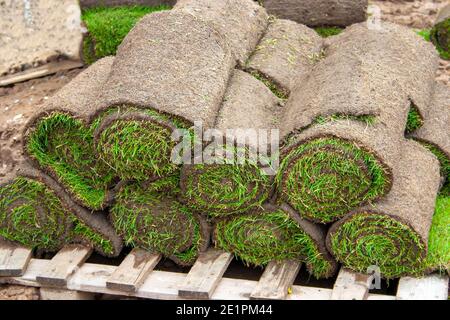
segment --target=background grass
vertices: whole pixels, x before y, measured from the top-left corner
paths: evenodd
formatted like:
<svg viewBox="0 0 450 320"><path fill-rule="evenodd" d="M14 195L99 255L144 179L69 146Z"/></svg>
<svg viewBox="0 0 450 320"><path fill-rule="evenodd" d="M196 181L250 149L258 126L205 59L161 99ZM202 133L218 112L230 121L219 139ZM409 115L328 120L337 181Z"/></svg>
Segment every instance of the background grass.
<svg viewBox="0 0 450 320"><path fill-rule="evenodd" d="M170 9L170 7L165 5L161 5L156 7L140 6L99 7L90 8L83 11L82 18L88 30L89 34L85 39L83 48L84 58L86 63L90 64L103 57L111 55L115 55L118 47L129 32L142 17L150 13Z"/></svg>

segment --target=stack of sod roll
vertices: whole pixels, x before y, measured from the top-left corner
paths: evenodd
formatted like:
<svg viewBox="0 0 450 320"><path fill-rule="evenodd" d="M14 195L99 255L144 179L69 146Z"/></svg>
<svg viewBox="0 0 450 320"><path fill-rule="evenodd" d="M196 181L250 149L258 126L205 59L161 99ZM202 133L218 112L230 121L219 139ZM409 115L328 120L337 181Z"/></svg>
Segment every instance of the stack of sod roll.
<svg viewBox="0 0 450 320"><path fill-rule="evenodd" d="M378 266L385 278L421 274L438 269L449 270L448 194L449 156L449 89L435 84L434 77L438 59L433 46L406 28L390 24L372 30L364 23L352 25L339 35L324 40L312 29L293 21L273 18L253 0L180 0L171 11L156 12L145 16L124 39L115 56L101 59L83 72L33 115L22 134L23 150L17 169L0 181L0 237L42 250L56 250L66 243L79 242L92 245L103 255L118 255L123 244L159 253L183 266L192 265L200 253L210 245L231 252L248 265L263 266L271 261L292 260L303 261L314 278L333 277L339 264L363 273L372 265Z"/></svg>

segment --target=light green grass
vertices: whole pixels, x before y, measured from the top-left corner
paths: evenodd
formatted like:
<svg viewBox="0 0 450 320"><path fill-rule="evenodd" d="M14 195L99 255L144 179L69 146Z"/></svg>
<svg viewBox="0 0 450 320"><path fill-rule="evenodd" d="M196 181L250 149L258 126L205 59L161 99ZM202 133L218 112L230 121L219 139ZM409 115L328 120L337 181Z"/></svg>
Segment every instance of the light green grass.
<svg viewBox="0 0 450 320"><path fill-rule="evenodd" d="M378 266L383 277L390 279L406 275L416 275L422 273L422 268L426 254L426 249L418 234L408 226L384 214L359 213L354 215L340 226L331 236L331 242L332 252L336 259L347 267L358 272L366 273L368 267L374 265Z"/></svg>
<svg viewBox="0 0 450 320"><path fill-rule="evenodd" d="M342 217L351 210L364 203L375 199L385 194L390 183L387 169L382 164L375 156L360 148L350 141L331 137L329 138L318 138L293 147L290 152L283 157L276 179L279 192L283 200L287 201L301 216L320 223L330 223Z"/></svg>
<svg viewBox="0 0 450 320"><path fill-rule="evenodd" d="M141 6L98 7L87 9L83 11L82 18L88 30L89 34L84 40L83 51L85 61L90 64L103 57L111 55L115 55L118 47L129 32L142 17L150 13L169 9L171 8L165 5L151 7Z"/></svg>
<svg viewBox="0 0 450 320"><path fill-rule="evenodd" d="M167 257L175 256L187 265L193 263L198 255L199 246L201 242L200 227L192 212L174 199L178 191L179 176L173 176L157 181L143 188L138 184L133 184L126 186L118 193L115 204L111 209L111 218L116 232L124 238L125 244L162 254Z"/></svg>
<svg viewBox="0 0 450 320"><path fill-rule="evenodd" d="M227 220L218 223L215 230L216 246L234 254L246 264L256 266L264 266L273 261L281 261L286 259L304 261L307 265L309 271L315 278L329 277L332 267L329 262L323 257L314 241L287 214L280 210L271 212L264 212L260 214L244 215Z"/></svg>
<svg viewBox="0 0 450 320"><path fill-rule="evenodd" d="M76 241L82 240L92 244L106 254L114 254L114 249L110 240L106 239L92 229L74 215L66 210L57 196L43 184L37 181L26 178L18 178L10 184L0 187L0 236L8 240L19 243L27 247L51 252L56 251L66 244Z"/></svg>

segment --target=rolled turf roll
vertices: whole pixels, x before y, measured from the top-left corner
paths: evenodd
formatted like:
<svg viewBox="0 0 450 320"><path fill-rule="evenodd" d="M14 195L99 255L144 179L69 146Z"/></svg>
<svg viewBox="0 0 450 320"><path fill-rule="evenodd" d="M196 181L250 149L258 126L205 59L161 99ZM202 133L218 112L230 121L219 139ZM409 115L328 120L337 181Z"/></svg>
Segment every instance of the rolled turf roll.
<svg viewBox="0 0 450 320"><path fill-rule="evenodd" d="M27 124L24 133L23 146L25 154L35 167L41 169L60 183L78 204L94 210L99 210L107 206L111 199L110 189L114 183L114 175L105 164L95 154L93 135L95 128L99 125L99 121L93 121L98 110L96 97L110 70L113 58L106 58L99 61L80 74L58 92L40 109L36 113Z"/></svg>
<svg viewBox="0 0 450 320"><path fill-rule="evenodd" d="M104 117L95 135L96 149L99 155L120 178L144 180L154 176L163 177L173 174L179 168L173 164L170 152L176 143L172 138L173 128L185 130L198 120L206 129L213 125L235 63L227 43L222 36L204 22L190 14L179 10L173 10L151 14L143 18L125 38L118 51L107 82L99 99L104 109L116 111Z"/></svg>
<svg viewBox="0 0 450 320"><path fill-rule="evenodd" d="M391 171L399 153L397 140L403 137L411 104L425 110L433 94L434 75L437 65L437 57L430 45L420 40L416 34L405 28L391 24L383 24L382 30L368 30L365 24L350 26L341 34L329 40L325 56L306 77L302 78L288 100L280 127L283 146L281 152L281 165L277 177L277 184L280 197L294 208L303 217L319 223L329 223L337 220L356 207L382 197L389 191L391 183Z"/></svg>
<svg viewBox="0 0 450 320"><path fill-rule="evenodd" d="M309 0L261 0L262 5L265 7L269 14L272 14L280 18L289 19L308 26L346 26L366 20L366 13L368 5L368 0L317 0L313 1Z"/></svg>
<svg viewBox="0 0 450 320"><path fill-rule="evenodd" d="M429 108L424 113L422 126L411 134L412 138L420 142L432 152L439 160L441 164L442 187L441 192L445 195L450 196L450 129L449 125L450 121L450 91L447 86L436 82L435 92L433 102Z"/></svg>
<svg viewBox="0 0 450 320"><path fill-rule="evenodd" d="M214 240L217 247L232 253L247 264L257 266L266 266L270 261L298 260L306 263L308 271L316 278L327 278L333 276L337 269L337 264L328 252L325 246L325 240L326 230L319 226L300 218L288 207L279 207L267 204L262 208L253 210L249 214L233 217L218 221L214 230Z"/></svg>
<svg viewBox="0 0 450 320"><path fill-rule="evenodd" d="M265 161L264 157L255 157L257 150L264 151L257 146L262 141L258 136L258 129L277 129L280 110L279 101L265 85L250 75L240 70L235 70L218 116L215 127L220 131L220 137L223 141L213 141L221 151L231 152L232 156L216 160L212 157L210 162L205 161L201 164L184 165L182 170L181 185L181 201L194 210L206 213L212 218L216 218L238 213L243 213L251 208L260 206L270 195L272 187L272 179L264 170ZM257 136L247 135L245 129L254 129ZM246 152L248 156L238 160L239 152ZM203 154L205 159L206 147ZM271 154L267 154L268 159ZM263 148L268 146L264 144ZM227 142L226 146L222 145Z"/></svg>
<svg viewBox="0 0 450 320"><path fill-rule="evenodd" d="M366 272L368 267L374 265L378 266L384 278L394 278L406 275L415 275L424 273L424 263L427 253L429 233L434 211L436 198L439 187L439 161L425 148L413 141L403 141L402 146L402 155L394 166L392 189L386 197L373 204L355 210L333 225L329 230L327 237L327 247L336 259L350 269L360 272Z"/></svg>
<svg viewBox="0 0 450 320"><path fill-rule="evenodd" d="M437 48L441 55L441 57L447 60L450 60L450 4L441 10L439 14L435 24L431 31L430 36L431 41L435 44Z"/></svg>
<svg viewBox="0 0 450 320"><path fill-rule="evenodd" d="M294 86L300 77L307 74L314 64L320 57L323 44L322 38L313 30L305 26L289 20L277 19L270 23L266 32L245 67L246 70L268 84L276 95L280 98L287 98Z"/></svg>
<svg viewBox="0 0 450 320"><path fill-rule="evenodd" d="M209 24L225 37L230 47L235 58L240 66L244 66L251 53L252 53L267 27L268 21L268 16L265 10L252 0L179 0L173 9L191 13L191 14Z"/></svg>
<svg viewBox="0 0 450 320"><path fill-rule="evenodd" d="M152 182L147 182L142 184L134 183L124 185L117 194L116 201L111 210L110 217L117 232L123 237L126 244L153 252L160 253L182 266L188 266L194 263L199 253L203 251L208 247L210 235L210 229L203 217L194 213L176 200L178 190L179 176L171 176Z"/></svg>
<svg viewBox="0 0 450 320"><path fill-rule="evenodd" d="M65 245L71 243L79 243L93 247L100 254L110 257L118 256L122 248L122 241L104 216L100 214L93 215L87 210L74 203L61 187L52 178L22 162L10 175L0 178L0 238L32 248L43 251L54 252L60 249Z"/></svg>

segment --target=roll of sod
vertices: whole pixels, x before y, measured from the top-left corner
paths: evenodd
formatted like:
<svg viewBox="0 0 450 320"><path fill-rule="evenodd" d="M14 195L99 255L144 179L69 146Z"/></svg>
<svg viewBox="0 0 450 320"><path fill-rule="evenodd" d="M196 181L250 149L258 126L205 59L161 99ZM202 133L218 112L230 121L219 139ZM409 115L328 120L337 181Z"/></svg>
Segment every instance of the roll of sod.
<svg viewBox="0 0 450 320"><path fill-rule="evenodd" d="M99 253L105 256L112 257L119 255L122 248L122 242L104 216L99 213L95 215L74 203L59 185L50 177L24 164L16 171L7 177L1 178L0 185L0 237L27 247L44 251L54 252L60 249L65 245L71 243L80 243L91 246Z"/></svg>
<svg viewBox="0 0 450 320"><path fill-rule="evenodd" d="M227 84L235 63L227 44L222 36L204 22L190 14L179 10L174 10L151 14L144 17L126 37L118 51L107 82L101 95L100 100L105 110L117 110L113 114L104 118L96 135L96 147L102 158L119 177L143 180L156 176L161 177L172 174L174 167L168 151L172 149L174 142L171 137L173 128L184 129L191 126L197 121L205 128L211 127L217 115Z"/></svg>
<svg viewBox="0 0 450 320"><path fill-rule="evenodd" d="M218 116L215 127L220 132L204 150L203 155L203 163L199 164L185 165L182 170L181 187L181 200L193 210L206 213L213 218L217 218L238 213L242 213L254 207L258 207L269 197L272 187L272 178L265 169L270 163L270 140L271 135L270 131L260 133L257 129L277 129L280 110L279 101L264 84L245 72L235 70ZM232 155L220 158L213 151L217 151ZM264 148L268 150L267 154L255 154L257 150L263 151ZM212 150L211 155L206 151L214 145L217 150ZM260 140L259 136L267 140ZM258 149L260 142L262 147Z"/></svg>
<svg viewBox="0 0 450 320"><path fill-rule="evenodd" d="M305 26L289 20L277 19L270 23L268 28L264 36L259 43L255 51L244 68L250 73L264 81L269 85L279 98L287 98L290 93L293 89L295 84L301 77L306 75L315 63L321 57L323 44L322 38L313 30Z"/></svg>
<svg viewBox="0 0 450 320"><path fill-rule="evenodd" d="M359 272L366 272L368 267L374 265L379 267L383 278L395 278L407 275L418 275L423 274L429 236L429 232L432 222L436 198L439 187L439 163L431 153L419 144L413 141L406 141L401 144L402 157L397 161L393 171L393 187L386 197L373 204L355 210L333 225L329 230L327 237L327 247L334 257L346 267Z"/></svg>
<svg viewBox="0 0 450 320"><path fill-rule="evenodd" d="M412 138L420 142L432 152L439 160L441 164L442 188L441 193L450 197L450 131L449 127L450 119L450 90L444 84L436 83L434 98L430 107L424 115L422 126L411 134Z"/></svg>
<svg viewBox="0 0 450 320"><path fill-rule="evenodd" d="M391 184L391 172L399 154L398 141L403 137L410 108L412 104L425 109L432 96L435 70L437 59L432 47L420 40L417 35L406 28L390 24L383 24L381 30L369 30L365 24L350 26L341 34L330 39L324 57L298 85L289 98L280 128L282 137L281 164L277 177L277 186L280 197L294 208L303 217L319 223L328 223L338 220L354 208L380 198L389 191Z"/></svg>
<svg viewBox="0 0 450 320"><path fill-rule="evenodd" d="M125 244L162 254L182 266L192 265L200 252L206 250L209 243L210 231L204 219L181 204L176 199L179 180L179 176L172 176L157 181L140 184L135 183L123 186L117 194L116 201L111 210L110 217L115 229L124 238Z"/></svg>
<svg viewBox="0 0 450 320"><path fill-rule="evenodd" d="M368 0L284 0L262 0L260 1L269 13L278 17L291 20L310 26L345 26L364 21L366 20L366 13L368 5Z"/></svg>
<svg viewBox="0 0 450 320"><path fill-rule="evenodd" d="M45 106L37 112L27 124L23 141L25 154L37 168L41 169L60 183L78 204L94 210L99 210L107 206L111 199L110 188L114 183L114 174L95 154L93 139L93 134L100 121L92 121L98 109L96 97L110 70L113 58L104 58L80 74L51 98Z"/></svg>
<svg viewBox="0 0 450 320"><path fill-rule="evenodd" d="M308 271L316 278L327 278L333 276L338 266L325 247L325 239L326 231L319 226L297 217L288 207L280 207L265 205L263 209L254 210L248 214L230 218L217 222L214 231L215 246L234 254L246 264L257 266L266 266L270 261L298 260L306 263Z"/></svg>
<svg viewBox="0 0 450 320"><path fill-rule="evenodd" d="M440 54L443 59L450 60L450 4L441 10L439 14L435 24L430 34L430 38L437 48Z"/></svg>
<svg viewBox="0 0 450 320"><path fill-rule="evenodd" d="M99 2L98 6L96 7L83 10L82 19L86 27L88 32L84 34L83 45L83 62L90 64L99 59L111 55L115 55L118 47L124 38L139 20L145 15L153 12L170 9L168 5L161 5L162 0L158 5L150 6L144 5L109 7L105 7L103 2Z"/></svg>
<svg viewBox="0 0 450 320"><path fill-rule="evenodd" d="M268 21L268 16L265 10L252 0L179 0L173 9L187 12L204 21L210 25L220 33L225 38L229 45L235 58L240 66L244 66L251 53L252 53L267 27Z"/></svg>

